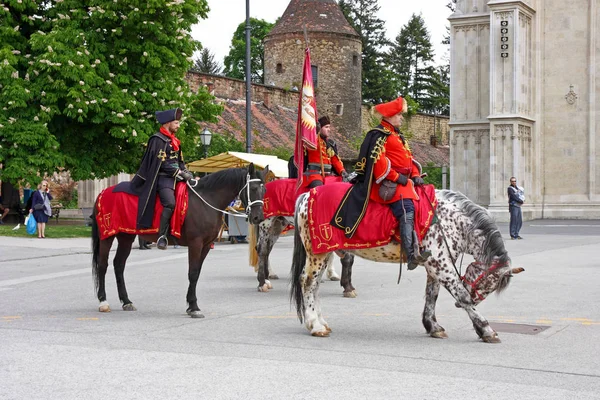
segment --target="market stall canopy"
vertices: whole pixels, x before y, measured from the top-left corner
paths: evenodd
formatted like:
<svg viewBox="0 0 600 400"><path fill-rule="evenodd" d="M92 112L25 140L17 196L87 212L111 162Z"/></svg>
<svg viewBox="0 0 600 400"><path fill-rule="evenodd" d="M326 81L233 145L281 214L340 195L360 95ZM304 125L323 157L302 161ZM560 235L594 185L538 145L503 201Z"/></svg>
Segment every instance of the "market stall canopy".
<svg viewBox="0 0 600 400"><path fill-rule="evenodd" d="M230 152L223 153L204 159L198 160L188 164L188 170L195 172L205 172L210 173L229 168L244 167L252 163L256 166L262 169L268 165L271 172L278 178L288 178L288 162L275 156L250 153L238 152L228 151Z"/></svg>

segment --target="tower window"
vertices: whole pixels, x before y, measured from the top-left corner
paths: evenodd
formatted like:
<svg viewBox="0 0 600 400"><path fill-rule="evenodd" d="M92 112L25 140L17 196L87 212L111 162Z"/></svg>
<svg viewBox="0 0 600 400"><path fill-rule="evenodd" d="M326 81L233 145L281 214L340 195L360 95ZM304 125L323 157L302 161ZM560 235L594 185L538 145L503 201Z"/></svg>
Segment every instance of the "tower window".
<svg viewBox="0 0 600 400"><path fill-rule="evenodd" d="M357 55L353 55L353 66L358 66L358 57Z"/></svg>
<svg viewBox="0 0 600 400"><path fill-rule="evenodd" d="M343 104L337 104L336 107L336 115L340 115L339 116L343 115Z"/></svg>
<svg viewBox="0 0 600 400"><path fill-rule="evenodd" d="M283 67L281 63L277 63L276 68L276 72L279 73L283 73Z"/></svg>
<svg viewBox="0 0 600 400"><path fill-rule="evenodd" d="M311 65L312 74L313 80L313 84L314 88L317 88L318 86L318 67L314 65Z"/></svg>

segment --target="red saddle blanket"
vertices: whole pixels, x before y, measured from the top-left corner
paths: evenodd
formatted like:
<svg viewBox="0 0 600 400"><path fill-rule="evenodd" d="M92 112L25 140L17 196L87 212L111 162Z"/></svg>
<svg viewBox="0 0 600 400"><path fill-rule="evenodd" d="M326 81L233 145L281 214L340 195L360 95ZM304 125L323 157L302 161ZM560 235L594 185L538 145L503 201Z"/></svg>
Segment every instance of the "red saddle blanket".
<svg viewBox="0 0 600 400"><path fill-rule="evenodd" d="M121 232L132 234L153 234L158 233L160 222L160 218L163 207L158 197L156 197L152 227L145 229L136 229L136 225L138 206L138 197L134 195L123 192L113 192L114 185L102 191L98 198L96 212L96 220L99 228L99 232L101 240L117 234ZM176 186L175 194L176 200L176 207L171 220L171 235L177 238L181 238L181 230L188 208L188 196L187 185L183 182L179 182Z"/></svg>
<svg viewBox="0 0 600 400"><path fill-rule="evenodd" d="M263 208L264 217L269 218L275 216L293 216L294 212L295 202L298 196L304 193L308 192L309 188L301 187L296 192L297 183L297 179L280 179L269 182L265 185L266 191L263 200L264 201ZM342 178L338 176L325 176L325 184L341 182Z"/></svg>
<svg viewBox="0 0 600 400"><path fill-rule="evenodd" d="M339 250L352 250L383 246L394 240L400 242L398 223L393 215L389 206L369 201L366 213L354 235L349 239L344 236L344 231L329 224L343 196L349 188L350 183L336 183L315 188L310 191L310 198L308 204L308 218L313 252L317 254ZM435 189L433 185L426 185L415 188L420 200L414 200L415 208L415 228L420 242L433 222L434 211L437 206L437 201L435 197ZM428 199L432 200L433 206L429 203Z"/></svg>

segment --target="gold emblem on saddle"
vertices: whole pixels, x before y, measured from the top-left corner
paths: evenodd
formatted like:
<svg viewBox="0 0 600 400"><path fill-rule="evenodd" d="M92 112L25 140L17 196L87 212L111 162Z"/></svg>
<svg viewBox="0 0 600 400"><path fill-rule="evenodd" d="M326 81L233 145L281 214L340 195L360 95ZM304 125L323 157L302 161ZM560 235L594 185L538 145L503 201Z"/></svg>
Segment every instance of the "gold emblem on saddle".
<svg viewBox="0 0 600 400"><path fill-rule="evenodd" d="M158 154L157 158L162 159L160 160L164 162L167 157L167 155L165 151L161 149Z"/></svg>
<svg viewBox="0 0 600 400"><path fill-rule="evenodd" d="M111 218L111 213L107 213L103 215L103 218L104 226L109 227L111 226L110 222Z"/></svg>
<svg viewBox="0 0 600 400"><path fill-rule="evenodd" d="M327 241L331 240L332 236L332 226L328 223L324 223L326 224L320 224L319 226L319 230L321 237Z"/></svg>

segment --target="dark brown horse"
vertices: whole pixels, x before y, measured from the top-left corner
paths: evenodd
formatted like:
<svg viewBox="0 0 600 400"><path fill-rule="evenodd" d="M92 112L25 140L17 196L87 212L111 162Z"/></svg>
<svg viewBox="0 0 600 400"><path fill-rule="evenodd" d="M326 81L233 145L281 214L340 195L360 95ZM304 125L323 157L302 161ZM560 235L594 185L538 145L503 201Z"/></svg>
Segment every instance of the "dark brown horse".
<svg viewBox="0 0 600 400"><path fill-rule="evenodd" d="M220 171L196 181L192 180L188 184L188 210L183 224L182 231L178 244L188 247L189 270L188 271L189 285L187 293L188 315L194 318L202 318L196 295L196 287L204 261L214 241L217 237L222 221L222 212L238 195L252 224L257 224L264 220L263 209L264 185L268 167L261 171L256 171L254 165L250 164L247 168L234 168ZM92 261L93 275L101 312L110 312L110 307L106 299L105 286L105 276L107 271L109 251L115 238L119 244L113 261L119 297L124 311L136 311L136 309L127 294L124 278L124 269L136 235L125 233L119 233L101 241L96 219L97 207L95 207L93 215L92 236L93 256ZM158 234L143 236L144 240L157 241Z"/></svg>

